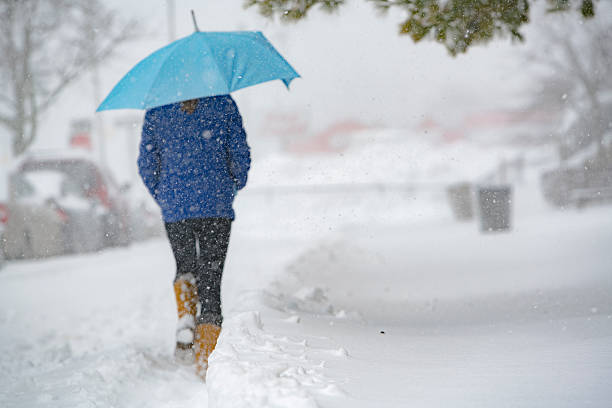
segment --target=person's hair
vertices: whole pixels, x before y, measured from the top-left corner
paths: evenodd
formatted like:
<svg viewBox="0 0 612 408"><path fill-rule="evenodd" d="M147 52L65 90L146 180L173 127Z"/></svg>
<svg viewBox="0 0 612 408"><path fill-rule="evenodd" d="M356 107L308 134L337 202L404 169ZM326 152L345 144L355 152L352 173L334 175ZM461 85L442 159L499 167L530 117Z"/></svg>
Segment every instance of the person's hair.
<svg viewBox="0 0 612 408"><path fill-rule="evenodd" d="M198 99L192 99L190 100L182 101L180 106L181 110L190 114L193 114L198 104Z"/></svg>

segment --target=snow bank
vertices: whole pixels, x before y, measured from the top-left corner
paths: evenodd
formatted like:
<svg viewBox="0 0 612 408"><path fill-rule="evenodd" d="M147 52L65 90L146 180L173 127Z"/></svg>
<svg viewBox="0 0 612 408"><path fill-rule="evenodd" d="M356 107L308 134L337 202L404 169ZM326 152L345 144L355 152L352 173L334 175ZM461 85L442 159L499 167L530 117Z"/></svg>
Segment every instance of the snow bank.
<svg viewBox="0 0 612 408"><path fill-rule="evenodd" d="M398 320L416 323L513 321L534 317L548 317L552 314L565 316L587 314L594 307L607 312L612 311L608 294L612 281L608 251L612 236L612 221L609 208L596 208L587 212L553 213L543 217L518 217L512 233L493 236L482 234L470 224L383 227L377 226L347 226L336 234L336 239L322 241L296 258L270 286L267 298L272 308L285 312L336 316L339 310L352 317L355 313L369 320Z"/></svg>
<svg viewBox="0 0 612 408"><path fill-rule="evenodd" d="M305 186L312 185L380 183L387 184L420 183L446 183L469 180L474 181L498 167L500 160L527 154L519 148L497 146L493 148L468 142L440 144L436 139L417 134L410 130L394 129L375 129L354 134L352 144L344 151L305 155L289 155L285 153L276 153L254 162L249 178L249 189L273 186Z"/></svg>
<svg viewBox="0 0 612 408"><path fill-rule="evenodd" d="M265 331L258 312L245 312L226 320L216 349L210 359L210 365L207 376L207 384L209 396L209 406L213 408L252 407L276 407L309 408L318 407L316 396L342 395L342 391L329 379L322 374L324 362L311 360L309 356L310 348L306 340L299 341L281 336L276 336Z"/></svg>
<svg viewBox="0 0 612 408"><path fill-rule="evenodd" d="M108 250L101 253L55 258L42 261L12 261L0 273L0 407L50 407L54 408L95 407L131 408L136 407L206 407L207 391L191 367L177 366L172 357L176 317L171 283L174 267L167 241L152 241L125 249Z"/></svg>

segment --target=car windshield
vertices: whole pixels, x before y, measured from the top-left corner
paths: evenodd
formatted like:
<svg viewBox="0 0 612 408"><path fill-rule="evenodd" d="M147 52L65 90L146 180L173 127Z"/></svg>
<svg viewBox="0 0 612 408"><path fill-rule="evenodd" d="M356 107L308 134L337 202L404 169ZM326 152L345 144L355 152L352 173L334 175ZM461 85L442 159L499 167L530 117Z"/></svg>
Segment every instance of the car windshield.
<svg viewBox="0 0 612 408"><path fill-rule="evenodd" d="M47 172L56 174L63 179L63 183L59 192L63 195L87 196L90 191L96 188L97 184L96 170L91 164L83 161L63 160L49 160L47 161L29 162L23 166L22 172L23 174Z"/></svg>
<svg viewBox="0 0 612 408"><path fill-rule="evenodd" d="M31 171L14 178L14 197L21 200L26 200L36 202L42 202L62 196L62 187L65 183L65 175L60 172L45 170L39 171Z"/></svg>
<svg viewBox="0 0 612 408"><path fill-rule="evenodd" d="M92 189L96 188L96 172L92 165L79 161L41 161L39 162L28 162L22 168L21 172L14 176L12 182L13 198L20 200L26 200L39 203L51 199L59 199L67 197L73 197L84 198L89 196Z"/></svg>

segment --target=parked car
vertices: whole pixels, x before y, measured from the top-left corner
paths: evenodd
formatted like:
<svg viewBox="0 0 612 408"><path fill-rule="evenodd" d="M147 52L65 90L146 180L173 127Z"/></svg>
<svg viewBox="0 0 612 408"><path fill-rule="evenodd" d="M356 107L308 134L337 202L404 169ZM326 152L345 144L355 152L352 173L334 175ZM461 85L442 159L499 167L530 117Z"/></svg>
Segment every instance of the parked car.
<svg viewBox="0 0 612 408"><path fill-rule="evenodd" d="M541 177L541 184L543 195L548 202L556 206L562 207L572 205L580 207L593 203L606 202L612 202L612 148L609 152L598 152L587 157L577 157L561 166L543 173Z"/></svg>
<svg viewBox="0 0 612 408"><path fill-rule="evenodd" d="M150 205L150 201L140 200L133 200L137 204L131 207L130 215L131 225L131 236L134 241L142 241L161 236L165 233L165 230L159 209Z"/></svg>
<svg viewBox="0 0 612 408"><path fill-rule="evenodd" d="M61 253L76 253L94 251L107 246L127 245L130 241L129 216L128 206L118 186L109 173L102 170L93 162L84 158L46 158L27 158L17 168L10 178L8 211L9 210L5 243L5 250L10 257L40 257L54 255Z"/></svg>
<svg viewBox="0 0 612 408"><path fill-rule="evenodd" d="M32 199L33 188L23 180L13 177L11 188L19 192L13 196L17 199L10 199L6 206L7 219L5 225L3 244L3 252L8 259L31 258L38 258L66 253L64 246L64 215L59 209Z"/></svg>

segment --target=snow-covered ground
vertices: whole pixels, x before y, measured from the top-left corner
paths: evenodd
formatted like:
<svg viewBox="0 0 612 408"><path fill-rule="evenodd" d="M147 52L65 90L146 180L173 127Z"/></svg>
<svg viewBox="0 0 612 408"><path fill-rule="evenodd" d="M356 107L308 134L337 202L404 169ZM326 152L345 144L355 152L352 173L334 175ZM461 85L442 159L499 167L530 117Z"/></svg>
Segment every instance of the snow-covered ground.
<svg viewBox="0 0 612 408"><path fill-rule="evenodd" d="M612 253L612 207L556 212L538 206L533 189L528 186L516 190L516 211L513 232L502 234L480 234L474 224L453 223L441 217L395 225L359 224L338 228L322 240L308 243L307 248L274 274L251 267L262 282L239 282L250 263L237 267L234 263L225 283L233 288L226 304L233 308L211 368L209 394L215 406L434 407L450 406L567 407L583 406L608 407L612 398ZM263 259L275 256L275 244L266 250L257 246L254 265L264 265Z"/></svg>
<svg viewBox="0 0 612 408"><path fill-rule="evenodd" d="M30 262L15 262L0 272L0 407L47 407L185 406L192 402L194 406L207 398L206 390L191 373L172 364L170 358L173 345L172 332L174 305L171 290L173 262L164 242L153 242L123 250L115 250L95 255Z"/></svg>
<svg viewBox="0 0 612 408"><path fill-rule="evenodd" d="M409 142L390 143L399 158L373 164L375 171L369 172L367 157L385 157L385 151L348 151L344 159L306 159L292 164L301 170L282 181L291 162L282 159L254 165L250 189L239 194L223 286L224 328L210 366L207 386L200 383L190 369L172 363L175 314L171 282L175 268L168 243L161 240L92 255L12 263L0 271L0 407L283 407L505 407L610 407L612 396L612 206L562 211L550 209L542 202L535 182L537 171L527 173L526 182L516 185L512 232L481 235L475 222L463 223L453 221L442 190L428 187L404 190L275 192L264 189L270 184L316 184L345 185L356 172L359 183L381 183L389 173L391 182L442 182L473 178L496 163L496 154L460 145L445 150L421 149L421 154L408 157ZM325 179L324 168L333 168Z"/></svg>

